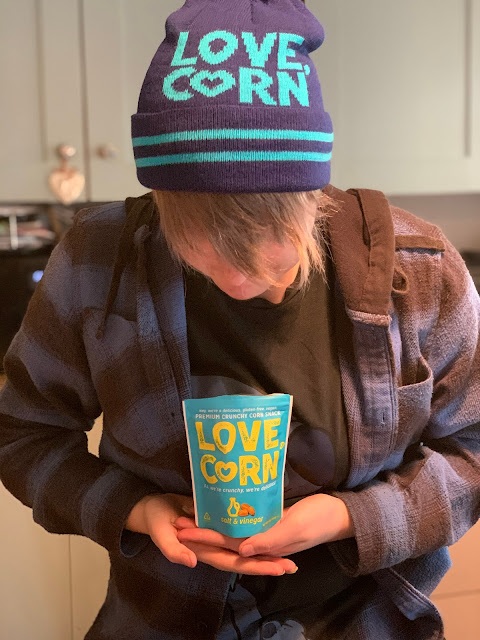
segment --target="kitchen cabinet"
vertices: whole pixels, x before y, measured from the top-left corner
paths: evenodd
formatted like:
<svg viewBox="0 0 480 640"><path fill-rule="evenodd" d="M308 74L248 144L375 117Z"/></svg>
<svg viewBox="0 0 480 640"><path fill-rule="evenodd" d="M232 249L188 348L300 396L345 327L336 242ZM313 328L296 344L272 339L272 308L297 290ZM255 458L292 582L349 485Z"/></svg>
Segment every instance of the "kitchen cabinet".
<svg viewBox="0 0 480 640"><path fill-rule="evenodd" d="M0 140L0 202L52 201L56 200L48 186L48 175L61 164L56 149L63 144L74 146L77 152L70 163L87 177L86 187L78 201L106 201L121 199L129 195L139 195L147 191L137 182L130 132L130 116L136 112L138 97L145 72L165 33L164 25L168 15L183 5L183 0L113 0L99 2L94 0L0 0Z"/></svg>
<svg viewBox="0 0 480 640"><path fill-rule="evenodd" d="M322 83L325 105L334 122L335 136L331 181L340 188L369 187L383 190L392 195L480 191L480 0L428 0L397 3L374 0L353 3L346 0L307 0L307 4L326 28L326 42L313 56ZM164 35L166 16L183 5L183 0L108 0L0 0L0 80L2 84L0 130L0 201L55 200L47 187L48 174L61 163L55 152L59 144L73 145L78 151L71 164L87 175L87 184L80 200L111 201L146 192L137 181L130 134L130 117L136 111L139 92L147 67Z"/></svg>
<svg viewBox="0 0 480 640"><path fill-rule="evenodd" d="M0 511L1 515L0 540L0 639L10 640L70 640L72 625L70 554L70 544L71 536L62 536L50 534L33 521L31 509L20 503L0 484ZM0 374L0 390L4 383L4 376Z"/></svg>
<svg viewBox="0 0 480 640"><path fill-rule="evenodd" d="M0 578L0 639L5 640L66 640L71 638L71 615L70 536L56 536L47 532L32 520L32 511L20 503L0 485L0 509L1 513L0 552L1 569Z"/></svg>
<svg viewBox="0 0 480 640"><path fill-rule="evenodd" d="M85 172L83 106L82 99L80 17L78 10L78 0L0 0L0 202L53 201L55 200L48 187L48 174L61 163L55 151L59 144L70 144L78 150L73 163L80 171Z"/></svg>
<svg viewBox="0 0 480 640"><path fill-rule="evenodd" d="M0 532L0 640L82 640L93 622L106 596L109 571L108 554L104 548L81 536L55 535L47 532L32 519L32 510L19 502L0 484L0 511L2 515L2 525ZM102 425L101 416L88 434L89 451L97 455ZM4 376L0 375L0 390L4 382Z"/></svg>
<svg viewBox="0 0 480 640"><path fill-rule="evenodd" d="M91 198L97 201L107 201L144 193L148 190L140 185L137 179L131 139L130 118L137 110L138 98L146 71L160 43L165 38L165 22L168 16L184 4L183 0L134 0L110 0L106 3L95 0L83 0L85 40L86 102L89 132L89 178Z"/></svg>
<svg viewBox="0 0 480 640"><path fill-rule="evenodd" d="M72 624L72 633L71 640L83 640L88 630L93 623L106 597L110 566L107 550L86 537L78 536L70 536L70 559L72 594L71 610ZM97 455L102 432L103 416L100 416L95 422L94 427L87 433L89 453Z"/></svg>
<svg viewBox="0 0 480 640"><path fill-rule="evenodd" d="M333 119L335 138L332 162L332 182L340 188L361 187L380 189L390 194L434 194L480 191L480 0L405 0L400 3L371 0L352 2L348 0L307 0L306 4L321 19L326 31L325 43L313 56L324 86L325 105Z"/></svg>

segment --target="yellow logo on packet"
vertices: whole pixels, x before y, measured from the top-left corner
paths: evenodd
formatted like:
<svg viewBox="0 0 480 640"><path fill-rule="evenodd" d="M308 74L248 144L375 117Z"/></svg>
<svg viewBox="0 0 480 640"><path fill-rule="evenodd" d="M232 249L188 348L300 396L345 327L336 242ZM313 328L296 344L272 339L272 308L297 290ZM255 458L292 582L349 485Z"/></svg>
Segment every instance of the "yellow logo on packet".
<svg viewBox="0 0 480 640"><path fill-rule="evenodd" d="M230 505L227 511L230 517L235 517L237 516L239 511L240 511L240 505L233 496L230 499Z"/></svg>

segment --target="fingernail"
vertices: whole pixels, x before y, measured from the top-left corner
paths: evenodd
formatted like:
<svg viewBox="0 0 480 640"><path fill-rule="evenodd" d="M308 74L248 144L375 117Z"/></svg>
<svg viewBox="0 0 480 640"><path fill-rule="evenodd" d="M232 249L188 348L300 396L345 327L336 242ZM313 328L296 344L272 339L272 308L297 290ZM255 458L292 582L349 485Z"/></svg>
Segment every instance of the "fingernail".
<svg viewBox="0 0 480 640"><path fill-rule="evenodd" d="M251 545L247 545L243 547L242 548L240 552L243 557L248 557L254 555L255 552L253 546Z"/></svg>
<svg viewBox="0 0 480 640"><path fill-rule="evenodd" d="M293 574L297 572L298 570L298 566L294 566L296 567L287 571L288 574Z"/></svg>

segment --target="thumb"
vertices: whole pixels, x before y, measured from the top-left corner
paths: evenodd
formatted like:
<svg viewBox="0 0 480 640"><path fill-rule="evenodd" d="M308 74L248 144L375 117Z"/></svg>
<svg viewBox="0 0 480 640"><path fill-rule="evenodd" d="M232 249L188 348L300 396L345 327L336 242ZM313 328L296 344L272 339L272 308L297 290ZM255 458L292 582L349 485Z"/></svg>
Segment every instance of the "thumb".
<svg viewBox="0 0 480 640"><path fill-rule="evenodd" d="M276 549L282 549L292 541L288 537L288 532L285 526L280 526L284 523L279 522L267 532L257 534L243 541L239 547L238 551L240 556L245 557L249 557L255 555L264 555L275 554Z"/></svg>

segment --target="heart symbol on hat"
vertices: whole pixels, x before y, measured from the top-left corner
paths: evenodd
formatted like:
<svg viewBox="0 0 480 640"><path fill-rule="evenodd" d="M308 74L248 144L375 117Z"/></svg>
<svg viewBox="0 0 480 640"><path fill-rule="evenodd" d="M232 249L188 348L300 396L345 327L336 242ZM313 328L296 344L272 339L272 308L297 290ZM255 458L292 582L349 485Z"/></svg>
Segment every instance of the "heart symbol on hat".
<svg viewBox="0 0 480 640"><path fill-rule="evenodd" d="M228 482L232 480L235 476L237 472L237 465L232 462L228 463L224 463L220 461L215 464L215 472L219 479L224 482ZM228 470L230 471L226 476L223 472L223 470Z"/></svg>
<svg viewBox="0 0 480 640"><path fill-rule="evenodd" d="M201 71L191 78L190 84L195 90L209 98L215 97L229 90L235 86L236 81L233 75L226 71L221 71L211 72L204 70L206 71ZM208 81L211 85L220 79L220 84L216 84L213 86L205 86L204 81Z"/></svg>

